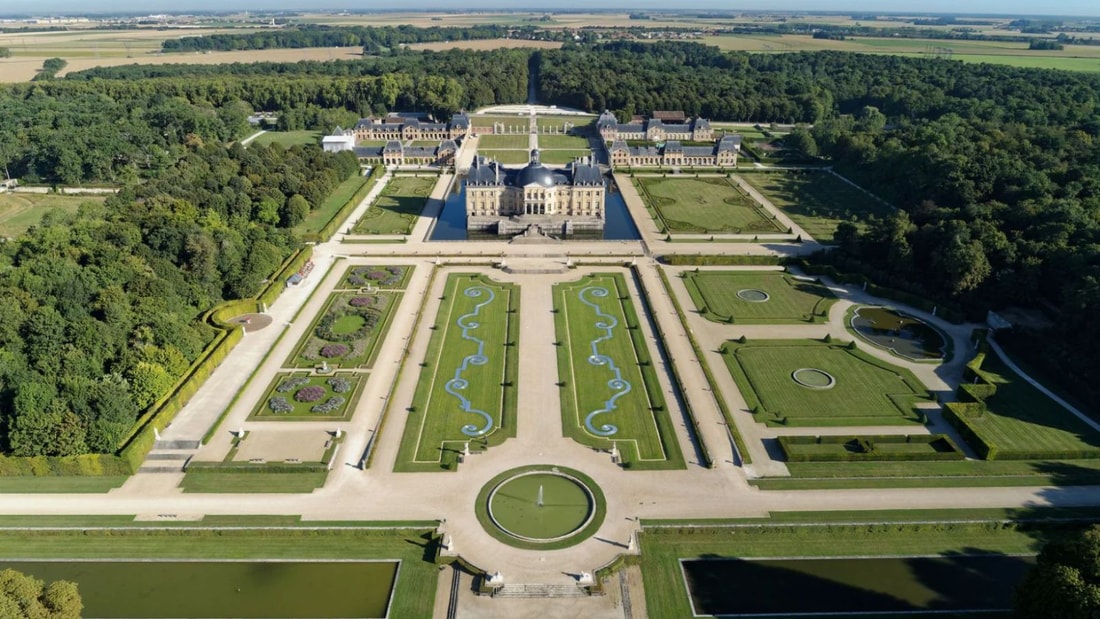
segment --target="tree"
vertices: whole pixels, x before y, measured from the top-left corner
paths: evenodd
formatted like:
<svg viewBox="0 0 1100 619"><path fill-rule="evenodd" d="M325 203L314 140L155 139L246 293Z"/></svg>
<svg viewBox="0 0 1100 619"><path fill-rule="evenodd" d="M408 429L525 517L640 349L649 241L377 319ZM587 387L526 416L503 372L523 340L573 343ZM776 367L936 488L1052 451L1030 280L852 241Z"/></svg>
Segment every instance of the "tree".
<svg viewBox="0 0 1100 619"><path fill-rule="evenodd" d="M40 580L12 569L0 570L0 616L4 617L36 619L80 619L83 608L83 604L76 584L68 581L56 581L44 588L44 583Z"/></svg>
<svg viewBox="0 0 1100 619"><path fill-rule="evenodd" d="M1027 619L1038 617L1050 619L1091 619L1100 615L1100 526L1094 526L1088 529L1048 543L1038 556L1036 565L1016 590L1015 601L1016 616Z"/></svg>

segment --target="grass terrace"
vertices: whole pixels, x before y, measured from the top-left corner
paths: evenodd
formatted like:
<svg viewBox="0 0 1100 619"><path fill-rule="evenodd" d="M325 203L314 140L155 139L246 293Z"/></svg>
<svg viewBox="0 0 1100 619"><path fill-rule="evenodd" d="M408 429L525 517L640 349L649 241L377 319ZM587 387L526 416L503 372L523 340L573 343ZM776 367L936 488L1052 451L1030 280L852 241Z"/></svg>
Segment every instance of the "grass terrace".
<svg viewBox="0 0 1100 619"><path fill-rule="evenodd" d="M529 126L529 115L470 115L471 122L474 127L493 127L495 122L501 122L510 127L515 126L521 126L525 128Z"/></svg>
<svg viewBox="0 0 1100 619"><path fill-rule="evenodd" d="M311 375L307 373L278 374L248 418L251 421L267 421L280 420L297 421L346 420L354 410L353 404L358 400L362 387L366 381L366 374L352 372L336 372L330 375Z"/></svg>
<svg viewBox="0 0 1100 619"><path fill-rule="evenodd" d="M391 323L395 307L400 303L402 292L348 292L331 294L325 306L303 337L287 361L288 366L300 368L313 368L325 363L334 368L368 368L373 366L380 344Z"/></svg>
<svg viewBox="0 0 1100 619"><path fill-rule="evenodd" d="M478 138L478 146L479 150L490 149L520 149L527 150L529 147L529 135L483 135Z"/></svg>
<svg viewBox="0 0 1100 619"><path fill-rule="evenodd" d="M550 150L548 151L540 151L540 161L545 164L551 165L555 165L571 163L582 157L589 157L592 153L588 150Z"/></svg>
<svg viewBox="0 0 1100 619"><path fill-rule="evenodd" d="M597 116L583 116L565 115L561 116L545 115L539 115L536 119L537 126L541 132L547 129L562 129L567 122L573 124L573 132L594 124L597 119Z"/></svg>
<svg viewBox="0 0 1100 619"><path fill-rule="evenodd" d="M647 209L657 222L662 232L683 233L729 233L744 234L785 232L775 220L753 199L725 178L670 178L646 176L634 178L634 182L646 205Z"/></svg>
<svg viewBox="0 0 1100 619"><path fill-rule="evenodd" d="M772 340L768 341L728 342L722 346L723 358L756 420L770 425L807 427L921 424L924 416L913 408L917 403L932 403L931 396L912 373L842 344L823 343L816 340Z"/></svg>
<svg viewBox="0 0 1100 619"><path fill-rule="evenodd" d="M744 324L762 324L783 323L800 324L824 321L836 298L826 287L812 281L806 281L786 273L775 272L713 271L683 271L684 283L698 311L711 321Z"/></svg>
<svg viewBox="0 0 1100 619"><path fill-rule="evenodd" d="M395 176L388 183L379 196L352 229L354 234L380 234L403 235L410 234L437 180L436 176Z"/></svg>
<svg viewBox="0 0 1100 619"><path fill-rule="evenodd" d="M73 196L53 194L6 193L0 191L0 237L15 237L23 233L30 227L39 223L45 215L52 212L63 213L75 213L80 205L88 202L102 204L105 199L103 196Z"/></svg>
<svg viewBox="0 0 1100 619"><path fill-rule="evenodd" d="M583 444L607 450L617 445L625 466L634 469L684 468L684 463L658 377L624 278L621 274L593 274L577 282L554 286L555 327L558 339L558 372L561 391L563 429L566 435Z"/></svg>
<svg viewBox="0 0 1100 619"><path fill-rule="evenodd" d="M589 148L589 140L584 137L572 135L548 134L538 136L538 145L540 149L548 150L563 149L569 149L576 150Z"/></svg>
<svg viewBox="0 0 1100 619"><path fill-rule="evenodd" d="M893 212L891 208L828 172L811 171L807 172L775 172L744 174L742 178L766 196L775 206L783 211L817 241L826 242L832 241L836 226L842 221L852 221L861 227L870 216L884 217Z"/></svg>
<svg viewBox="0 0 1100 619"><path fill-rule="evenodd" d="M321 132L314 130L302 130L298 131L269 131L257 137L251 144L265 145L275 143L288 147L299 145L319 145L322 137Z"/></svg>
<svg viewBox="0 0 1100 619"><path fill-rule="evenodd" d="M519 294L516 285L498 283L481 275L451 274L446 281L437 319L431 327L431 335L425 360L421 365L419 381L408 414L395 468L398 472L454 470L468 441L472 450L481 450L515 435L518 359L519 318L518 313Z"/></svg>
<svg viewBox="0 0 1100 619"><path fill-rule="evenodd" d="M529 151L516 149L517 150L479 150L477 154L493 159L502 164L508 165L525 164L529 162Z"/></svg>

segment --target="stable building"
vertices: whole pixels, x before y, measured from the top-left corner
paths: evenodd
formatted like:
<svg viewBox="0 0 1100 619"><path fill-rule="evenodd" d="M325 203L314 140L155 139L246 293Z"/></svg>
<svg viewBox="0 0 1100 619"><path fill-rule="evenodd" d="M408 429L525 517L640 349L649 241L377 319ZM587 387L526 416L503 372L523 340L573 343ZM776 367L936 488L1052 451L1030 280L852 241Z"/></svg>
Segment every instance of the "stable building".
<svg viewBox="0 0 1100 619"><path fill-rule="evenodd" d="M613 167L736 167L741 147L741 135L725 135L712 146L686 146L677 140L669 140L662 146L630 146L623 140L615 140L609 149L610 160Z"/></svg>
<svg viewBox="0 0 1100 619"><path fill-rule="evenodd" d="M454 164L454 160L458 149L455 141L449 139L441 140L438 146L406 146L399 140L388 140L384 146L359 146L352 149L363 164L376 164L380 163L387 166L450 166Z"/></svg>
<svg viewBox="0 0 1100 619"><path fill-rule="evenodd" d="M579 232L600 232L604 229L605 214L606 183L600 168L586 157L559 169L551 169L541 164L538 150L532 150L529 165L521 169L505 168L495 161L480 157L476 158L465 181L465 198L468 230L493 232L499 235L512 235L533 231L545 234L567 236Z"/></svg>
<svg viewBox="0 0 1100 619"><path fill-rule="evenodd" d="M360 119L351 131L355 136L357 141L394 140L456 140L466 135L470 128L470 119L464 112L453 115L449 123L437 123L429 115L421 113L406 113L398 112L389 114L384 117L369 117Z"/></svg>
<svg viewBox="0 0 1100 619"><path fill-rule="evenodd" d="M642 141L652 141L657 142L672 140L704 142L714 140L713 130L708 120L700 118L688 119L678 112L654 112L660 116L638 121L634 119L628 123L620 123L614 114L606 110L597 119L596 127L605 143L617 140ZM661 120L668 117L670 121Z"/></svg>

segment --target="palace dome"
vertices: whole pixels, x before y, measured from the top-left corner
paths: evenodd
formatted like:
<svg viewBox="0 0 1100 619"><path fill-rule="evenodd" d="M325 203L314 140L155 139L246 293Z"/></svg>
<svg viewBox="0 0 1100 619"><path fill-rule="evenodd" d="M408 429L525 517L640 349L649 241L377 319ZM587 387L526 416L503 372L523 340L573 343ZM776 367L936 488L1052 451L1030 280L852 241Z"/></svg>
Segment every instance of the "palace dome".
<svg viewBox="0 0 1100 619"><path fill-rule="evenodd" d="M556 185L556 180L552 171L541 164L538 149L531 151L530 163L520 171L516 179L515 185L518 187L525 187L534 184L540 185L544 187L552 187Z"/></svg>

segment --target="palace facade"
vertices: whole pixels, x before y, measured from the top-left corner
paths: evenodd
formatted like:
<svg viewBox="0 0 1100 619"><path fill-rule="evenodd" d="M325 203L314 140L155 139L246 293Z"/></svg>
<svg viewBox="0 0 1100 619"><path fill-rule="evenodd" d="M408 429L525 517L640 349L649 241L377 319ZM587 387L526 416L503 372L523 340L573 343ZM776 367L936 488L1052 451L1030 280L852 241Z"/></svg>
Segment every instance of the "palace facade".
<svg viewBox="0 0 1100 619"><path fill-rule="evenodd" d="M662 146L630 146L623 140L615 140L609 148L610 160L613 167L736 167L741 146L741 135L725 135L712 146L684 146L679 140L669 140Z"/></svg>
<svg viewBox="0 0 1100 619"><path fill-rule="evenodd" d="M420 113L400 113L391 113L384 117L369 117L360 119L351 131L358 141L383 140L454 140L466 135L470 128L470 118L464 113L454 114L449 123L435 122L430 116Z"/></svg>
<svg viewBox="0 0 1100 619"><path fill-rule="evenodd" d="M465 182L467 229L494 232L500 235L512 235L534 229L550 234L570 235L582 231L597 232L604 228L606 184L600 168L589 160L579 160L560 169L549 169L540 162L538 149L531 152L530 164L521 169L505 168L495 161L479 157L474 160Z"/></svg>
<svg viewBox="0 0 1100 619"><path fill-rule="evenodd" d="M614 114L605 110L596 121L597 129L605 142L612 142L616 140L663 141L668 140L695 141L712 141L715 136L708 120L699 118L687 119L681 113L665 112L654 112L655 116L648 119L634 119L629 123L620 123Z"/></svg>

